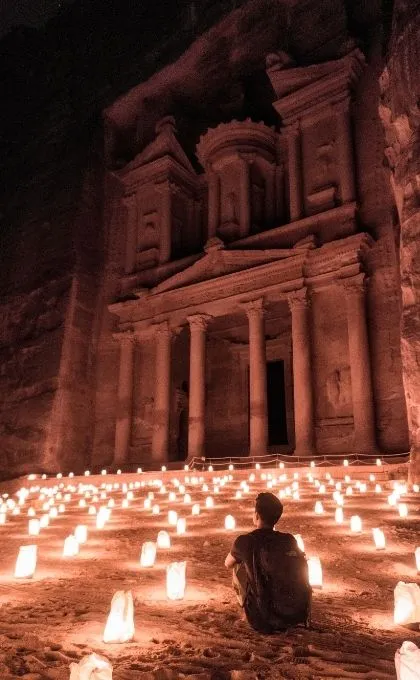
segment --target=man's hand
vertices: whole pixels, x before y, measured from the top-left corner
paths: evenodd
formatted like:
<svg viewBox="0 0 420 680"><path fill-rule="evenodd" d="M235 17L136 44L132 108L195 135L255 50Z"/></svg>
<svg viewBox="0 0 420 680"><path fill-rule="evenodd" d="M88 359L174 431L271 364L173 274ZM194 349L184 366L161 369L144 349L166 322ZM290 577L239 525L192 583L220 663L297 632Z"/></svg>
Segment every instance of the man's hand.
<svg viewBox="0 0 420 680"><path fill-rule="evenodd" d="M225 567L231 569L236 564L236 560L235 559L230 552L229 552L225 560Z"/></svg>

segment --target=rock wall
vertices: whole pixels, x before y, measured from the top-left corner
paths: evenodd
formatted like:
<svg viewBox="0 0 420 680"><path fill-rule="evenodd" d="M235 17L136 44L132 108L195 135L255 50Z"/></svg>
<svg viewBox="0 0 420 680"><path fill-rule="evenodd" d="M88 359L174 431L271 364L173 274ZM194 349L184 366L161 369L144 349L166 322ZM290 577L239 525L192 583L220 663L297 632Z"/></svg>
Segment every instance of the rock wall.
<svg viewBox="0 0 420 680"><path fill-rule="evenodd" d="M386 136L386 156L391 172L391 182L399 215L400 227L396 234L399 240L399 256L402 297L401 340L404 385L409 425L411 457L410 474L412 481L420 480L420 374L419 367L420 345L420 135L420 71L418 66L420 58L420 2L416 0L395 0L391 39L389 45L386 65L380 79L381 95L379 110Z"/></svg>

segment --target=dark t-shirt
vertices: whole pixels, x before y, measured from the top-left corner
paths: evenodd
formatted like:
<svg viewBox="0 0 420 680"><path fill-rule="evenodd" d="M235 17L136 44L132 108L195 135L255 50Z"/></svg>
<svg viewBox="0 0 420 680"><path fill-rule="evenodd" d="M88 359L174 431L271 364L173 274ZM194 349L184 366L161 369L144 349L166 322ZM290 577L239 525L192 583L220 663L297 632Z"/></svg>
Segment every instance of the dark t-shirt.
<svg viewBox="0 0 420 680"><path fill-rule="evenodd" d="M244 604L244 609L249 623L257 630L268 632L285 628L303 618L310 590L307 579L307 568L305 559L292 534L278 532L268 528L262 528L237 537L230 551L236 562L245 564L248 581L248 589Z"/></svg>

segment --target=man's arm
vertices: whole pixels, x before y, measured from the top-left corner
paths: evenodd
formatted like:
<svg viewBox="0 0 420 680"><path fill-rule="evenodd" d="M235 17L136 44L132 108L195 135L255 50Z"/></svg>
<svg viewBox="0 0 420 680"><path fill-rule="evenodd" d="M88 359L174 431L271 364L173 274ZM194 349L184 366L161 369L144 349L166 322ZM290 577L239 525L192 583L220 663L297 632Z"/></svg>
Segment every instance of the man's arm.
<svg viewBox="0 0 420 680"><path fill-rule="evenodd" d="M225 560L225 567L229 569L232 569L237 562L237 561L233 555L229 552Z"/></svg>

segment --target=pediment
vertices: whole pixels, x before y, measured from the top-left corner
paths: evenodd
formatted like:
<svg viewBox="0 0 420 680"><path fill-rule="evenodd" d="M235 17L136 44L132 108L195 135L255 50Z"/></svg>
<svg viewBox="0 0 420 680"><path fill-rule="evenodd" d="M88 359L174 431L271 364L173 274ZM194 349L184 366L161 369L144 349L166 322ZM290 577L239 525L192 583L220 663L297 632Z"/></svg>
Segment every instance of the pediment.
<svg viewBox="0 0 420 680"><path fill-rule="evenodd" d="M152 289L151 293L159 293L210 280L256 267L262 265L298 256L302 253L301 249L242 250L226 249L220 239L216 238L207 243L204 255L188 268L172 276Z"/></svg>
<svg viewBox="0 0 420 680"><path fill-rule="evenodd" d="M139 153L131 164L131 168L144 166L159 160L163 158L168 157L180 165L191 174L195 174L194 169L176 137L175 122L171 116L167 116L156 125L156 138Z"/></svg>

